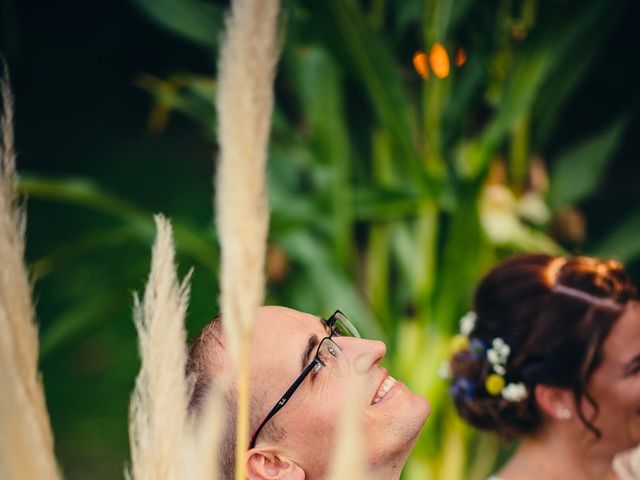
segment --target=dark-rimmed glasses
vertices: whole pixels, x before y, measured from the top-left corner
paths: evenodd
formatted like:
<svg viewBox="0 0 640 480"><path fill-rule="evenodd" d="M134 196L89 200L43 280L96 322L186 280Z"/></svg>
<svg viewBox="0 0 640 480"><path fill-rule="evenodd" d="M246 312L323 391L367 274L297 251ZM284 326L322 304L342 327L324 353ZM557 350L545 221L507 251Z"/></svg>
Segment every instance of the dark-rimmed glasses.
<svg viewBox="0 0 640 480"><path fill-rule="evenodd" d="M320 341L313 359L302 372L271 410L260 424L252 436L249 445L249 449L253 448L256 443L258 435L266 424L277 412L281 410L309 374L314 371L317 372L320 368L325 367L334 375L340 377L346 374L349 368L349 364L348 360L337 343L331 339L336 336L344 336L360 338L360 335L357 330L349 320L340 310L336 310L328 319L324 320L329 331L329 336L325 337Z"/></svg>

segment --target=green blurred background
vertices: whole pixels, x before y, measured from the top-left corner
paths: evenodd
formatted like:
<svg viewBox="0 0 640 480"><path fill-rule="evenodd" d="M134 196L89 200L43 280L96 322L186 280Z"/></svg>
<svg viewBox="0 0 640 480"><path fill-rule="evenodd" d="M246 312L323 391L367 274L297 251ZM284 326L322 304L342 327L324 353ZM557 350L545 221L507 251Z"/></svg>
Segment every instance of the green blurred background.
<svg viewBox="0 0 640 480"><path fill-rule="evenodd" d="M432 399L434 410L404 477L411 479L482 479L506 451L494 439L473 433L460 423L447 401L447 384L437 376L478 277L497 260L513 252L534 250L612 256L624 261L635 278L640 271L640 173L639 4L631 1L439 0L287 0L283 6L283 51L276 86L276 107L269 163L271 211L268 301L324 315L340 306L368 335L384 339L390 347L387 362L400 378ZM131 318L132 294L144 287L154 232L151 213L163 212L174 220L181 273L195 266L188 328L191 335L217 312L217 246L212 218L212 183L216 151L214 102L217 45L227 2L196 0L115 0L108 2L1 0L0 47L10 67L17 108L16 127L22 190L28 198L28 258L35 280L35 298L41 329L41 365L59 460L68 479L119 479L127 458L127 406L138 364L135 334ZM429 52L436 41L444 46L452 62L448 76L423 80L411 65L415 51ZM469 59L462 67L453 66L453 57L463 47Z"/></svg>

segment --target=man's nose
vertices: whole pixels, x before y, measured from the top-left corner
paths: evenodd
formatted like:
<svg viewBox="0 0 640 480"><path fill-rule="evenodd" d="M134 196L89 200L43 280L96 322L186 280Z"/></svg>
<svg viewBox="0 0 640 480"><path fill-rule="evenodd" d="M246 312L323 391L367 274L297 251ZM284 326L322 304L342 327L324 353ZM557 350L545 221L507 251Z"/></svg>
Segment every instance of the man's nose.
<svg viewBox="0 0 640 480"><path fill-rule="evenodd" d="M341 337L339 345L346 354L350 362L352 370L356 373L360 374L369 371L371 367L382 359L386 352L386 346L384 342L377 340L372 340L357 338Z"/></svg>

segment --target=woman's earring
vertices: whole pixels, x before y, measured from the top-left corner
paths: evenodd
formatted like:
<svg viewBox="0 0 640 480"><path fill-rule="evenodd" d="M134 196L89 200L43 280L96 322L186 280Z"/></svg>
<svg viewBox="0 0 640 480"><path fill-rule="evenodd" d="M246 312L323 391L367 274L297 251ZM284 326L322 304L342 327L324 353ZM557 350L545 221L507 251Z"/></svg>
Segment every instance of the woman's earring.
<svg viewBox="0 0 640 480"><path fill-rule="evenodd" d="M557 411L557 417L560 419L566 420L570 418L571 418L571 413L568 408L562 408Z"/></svg>

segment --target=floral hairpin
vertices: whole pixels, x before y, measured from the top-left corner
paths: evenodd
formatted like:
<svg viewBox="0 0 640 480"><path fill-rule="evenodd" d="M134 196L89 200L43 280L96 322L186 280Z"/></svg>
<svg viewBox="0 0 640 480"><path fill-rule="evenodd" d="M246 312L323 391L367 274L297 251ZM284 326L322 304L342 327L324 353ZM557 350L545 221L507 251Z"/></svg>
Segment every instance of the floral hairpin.
<svg viewBox="0 0 640 480"><path fill-rule="evenodd" d="M474 329L477 320L477 316L475 312L470 311L462 317L460 321L460 334L469 337Z"/></svg>
<svg viewBox="0 0 640 480"><path fill-rule="evenodd" d="M487 358L492 367L493 371L499 375L504 376L506 372L506 364L511 351L510 347L505 343L503 339L499 337L492 340L492 347L487 350Z"/></svg>
<svg viewBox="0 0 640 480"><path fill-rule="evenodd" d="M485 388L488 393L493 396L501 395L506 400L512 402L519 402L527 398L528 394L526 386L521 382L507 384L505 379L507 362L511 352L510 346L500 337L495 338L491 341L491 345L489 349L481 340L469 338L475 327L477 316L472 310L460 319L460 333L452 338L452 351L456 352L467 350L474 355L485 355L493 371L486 377ZM464 391L468 397L474 393L456 380L454 392Z"/></svg>
<svg viewBox="0 0 640 480"><path fill-rule="evenodd" d="M460 323L459 333L452 338L451 345L451 349L453 353L468 349L470 346L470 340L469 338L471 333L475 327L476 319L477 318L475 312L471 311L461 318Z"/></svg>
<svg viewBox="0 0 640 480"><path fill-rule="evenodd" d="M491 348L486 351L487 357L494 373L488 375L485 384L485 388L490 395L500 395L505 399L512 402L519 402L527 398L528 393L526 387L522 382L506 384L505 378L506 370L506 366L511 350L509 346L501 337L493 339Z"/></svg>

